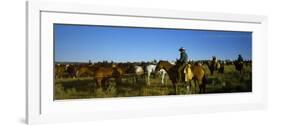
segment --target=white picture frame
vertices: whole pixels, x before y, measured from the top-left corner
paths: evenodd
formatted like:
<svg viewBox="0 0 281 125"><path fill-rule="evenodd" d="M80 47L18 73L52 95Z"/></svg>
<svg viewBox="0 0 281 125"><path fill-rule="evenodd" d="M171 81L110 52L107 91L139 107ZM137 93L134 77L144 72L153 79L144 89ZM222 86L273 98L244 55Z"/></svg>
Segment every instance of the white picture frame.
<svg viewBox="0 0 281 125"><path fill-rule="evenodd" d="M266 35L267 19L265 16L232 14L197 12L190 12L171 10L148 9L102 6L83 4L57 3L51 2L39 2L33 1L26 4L27 13L26 24L27 33L26 36L27 47L26 56L27 54L26 79L27 98L26 105L26 120L28 124L33 124L53 122L80 121L91 120L110 119L173 115L225 111L234 111L241 110L262 109L266 107L266 74L267 69L266 64L267 55L266 50ZM203 29L237 31L249 31L253 32L253 91L248 93L214 94L198 95L176 96L116 98L102 99L86 99L59 101L53 101L53 84L52 79L53 67L53 41L52 37L53 31L52 27L53 23L88 24L105 25L128 26L156 27L175 28ZM143 19L140 21L135 21L139 19ZM185 21L189 22L187 25Z"/></svg>

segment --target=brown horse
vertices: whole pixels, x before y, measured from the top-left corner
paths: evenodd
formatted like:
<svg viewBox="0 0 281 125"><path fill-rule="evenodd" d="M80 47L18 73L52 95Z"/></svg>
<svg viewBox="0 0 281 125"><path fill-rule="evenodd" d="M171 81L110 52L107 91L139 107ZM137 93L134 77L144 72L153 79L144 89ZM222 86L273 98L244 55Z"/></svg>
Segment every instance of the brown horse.
<svg viewBox="0 0 281 125"><path fill-rule="evenodd" d="M185 69L185 77L186 75L185 82L187 82L188 83L189 81L189 88L192 88L191 80L192 81L193 79L194 83L194 93L196 93L196 89L198 85L199 87L199 93L205 93L206 84L207 80L205 73L205 71L201 63L196 63L193 65L188 64ZM191 94L191 91L190 92Z"/></svg>
<svg viewBox="0 0 281 125"><path fill-rule="evenodd" d="M79 65L76 71L76 77L78 78L82 76L87 77L87 76L90 77L94 75L94 72L97 68L97 66L90 64L92 65L86 64L83 64Z"/></svg>
<svg viewBox="0 0 281 125"><path fill-rule="evenodd" d="M178 82L177 76L178 78L177 70L177 66L176 66L172 64L167 61L160 60L157 64L155 70L157 72L161 70L159 69L164 69L167 73L169 77L172 82L174 90L174 94L178 93L177 92L177 85L179 81Z"/></svg>
<svg viewBox="0 0 281 125"><path fill-rule="evenodd" d="M109 78L115 78L115 80L117 84L121 82L121 77L124 73L124 69L121 68L114 65L115 66L109 67L98 67L95 71L94 69L93 75L94 73L94 78L98 87L102 87L102 86L106 88L107 87L107 83L106 83Z"/></svg>
<svg viewBox="0 0 281 125"><path fill-rule="evenodd" d="M205 72L202 65L198 64L196 64L192 66L189 63L185 69L185 82L190 82L188 81L194 80L195 84L195 88L197 84L198 86L199 84L200 92L205 92L205 85L206 81ZM177 66L172 64L167 61L166 61L160 60L156 66L156 67L155 71L159 71L160 69L164 69L167 73L169 77L172 82L174 90L174 94L178 93L177 92L177 84L180 82L177 79ZM191 87L191 82L190 85L189 83L190 87Z"/></svg>

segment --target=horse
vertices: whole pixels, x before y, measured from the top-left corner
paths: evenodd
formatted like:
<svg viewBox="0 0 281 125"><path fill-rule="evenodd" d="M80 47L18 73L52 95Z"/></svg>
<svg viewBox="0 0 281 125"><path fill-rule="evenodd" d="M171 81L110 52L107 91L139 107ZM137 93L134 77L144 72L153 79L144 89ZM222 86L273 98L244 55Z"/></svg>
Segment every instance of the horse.
<svg viewBox="0 0 281 125"><path fill-rule="evenodd" d="M177 77L178 77L177 72L177 66L176 66L172 64L167 61L160 60L157 64L155 70L156 71L160 71L160 69L164 69L167 73L169 77L172 82L174 91L174 94L177 94L177 86L178 82Z"/></svg>
<svg viewBox="0 0 281 125"><path fill-rule="evenodd" d="M147 85L150 85L150 77L152 73L156 73L155 68L156 70L156 65L151 64L151 65L146 66L146 72L147 76L146 81ZM160 74L161 80L161 84L164 85L165 83L164 78L165 80L166 71L164 69L160 69L159 72L156 72Z"/></svg>
<svg viewBox="0 0 281 125"><path fill-rule="evenodd" d="M55 78L58 79L63 78L64 75L66 70L66 66L62 64L56 64L55 67Z"/></svg>
<svg viewBox="0 0 281 125"><path fill-rule="evenodd" d="M200 91L199 93L205 92L205 88L206 80L205 72L203 67L202 64L200 64L196 63L196 64L192 66L191 64L187 64L187 65L184 70L185 74L185 82L190 82L189 86L191 89L191 81L194 80L195 84L195 88L198 84L199 85ZM177 94L177 85L179 82L177 78L178 77L177 66L175 65L173 65L167 61L165 61L161 60L161 62L160 60L156 66L156 71L160 71L160 69L164 69L167 73L169 77L172 82L174 90L174 94Z"/></svg>
<svg viewBox="0 0 281 125"><path fill-rule="evenodd" d="M222 61L219 69L218 68L219 73L222 73L223 75L224 71L225 61Z"/></svg>
<svg viewBox="0 0 281 125"><path fill-rule="evenodd" d="M72 79L76 78L76 75L77 65L73 64L67 64L65 68L67 75L69 78L74 78Z"/></svg>
<svg viewBox="0 0 281 125"><path fill-rule="evenodd" d="M142 66L135 65L133 69L134 70L132 74L133 76L133 83L135 83L141 79L144 79L145 75L144 77L145 73L145 72Z"/></svg>
<svg viewBox="0 0 281 125"><path fill-rule="evenodd" d="M243 62L236 61L234 62L235 68L240 74L241 74L243 70Z"/></svg>
<svg viewBox="0 0 281 125"><path fill-rule="evenodd" d="M160 69L160 71L158 73L160 74L161 80L161 84L164 85L165 85L165 84L167 81L166 77L165 77L167 73L164 69Z"/></svg>
<svg viewBox="0 0 281 125"><path fill-rule="evenodd" d="M93 76L94 72L98 67L92 64L81 64L81 66L80 64L76 70L76 76L79 80L79 77L84 76L88 76L89 77Z"/></svg>
<svg viewBox="0 0 281 125"><path fill-rule="evenodd" d="M147 85L150 85L150 79L151 73L155 73L155 71L156 65L148 65L147 67L146 65L146 70L147 76L146 81Z"/></svg>
<svg viewBox="0 0 281 125"><path fill-rule="evenodd" d="M138 76L144 75L144 68L143 70L142 66L134 66L135 70L135 74Z"/></svg>
<svg viewBox="0 0 281 125"><path fill-rule="evenodd" d="M194 82L194 86L195 84L194 88L195 88L194 92L196 93L196 89L198 85L199 87L199 93L205 93L207 79L205 73L205 71L201 63L195 63L194 65L188 64L187 65L185 68L184 73L185 71L185 82L188 83L189 83L189 88L187 85L187 90L189 91L192 87L191 81L193 80ZM191 94L191 91L190 92Z"/></svg>
<svg viewBox="0 0 281 125"><path fill-rule="evenodd" d="M107 87L107 83L106 83L109 78L115 78L116 83L119 84L121 81L121 77L124 73L125 72L124 69L121 68L116 66L116 65L111 66L113 67L98 67L93 73L94 78L96 82L96 84L98 87L102 87L102 85L105 89Z"/></svg>
<svg viewBox="0 0 281 125"><path fill-rule="evenodd" d="M212 61L207 63L209 69L211 73L211 75L213 75L215 70L221 69L220 68L220 64L217 60L215 56L214 55Z"/></svg>

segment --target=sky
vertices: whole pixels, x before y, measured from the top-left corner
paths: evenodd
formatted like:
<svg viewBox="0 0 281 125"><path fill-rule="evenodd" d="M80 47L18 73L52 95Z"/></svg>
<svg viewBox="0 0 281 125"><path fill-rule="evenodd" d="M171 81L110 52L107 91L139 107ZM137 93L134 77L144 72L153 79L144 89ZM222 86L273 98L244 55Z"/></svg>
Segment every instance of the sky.
<svg viewBox="0 0 281 125"><path fill-rule="evenodd" d="M90 60L93 62L103 61L126 62L151 61L155 59L158 60L175 60L179 58L179 53L178 49L181 47L185 48L189 60L200 60L211 59L214 55L219 59L237 59L239 53L242 55L244 59L252 59L252 32L217 31L203 30L181 29L146 28L136 27L126 27L106 26L84 25L58 24L54 24L55 62L87 62Z"/></svg>

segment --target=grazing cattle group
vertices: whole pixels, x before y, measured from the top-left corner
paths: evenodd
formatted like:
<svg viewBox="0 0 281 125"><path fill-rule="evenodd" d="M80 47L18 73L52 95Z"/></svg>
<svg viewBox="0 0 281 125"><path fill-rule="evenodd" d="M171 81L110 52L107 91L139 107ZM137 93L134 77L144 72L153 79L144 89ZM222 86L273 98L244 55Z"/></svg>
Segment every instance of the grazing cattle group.
<svg viewBox="0 0 281 125"><path fill-rule="evenodd" d="M141 80L145 82L147 86L151 85L152 76L157 77L161 80L161 85L166 85L168 77L171 82L173 87L173 94L177 94L177 86L182 82L186 87L189 93L197 93L196 88L199 87L199 93L205 93L206 85L208 82L207 75L209 71L211 76L215 74L215 72L222 74L224 74L225 70L224 67L230 65L234 65L236 70L241 74L243 73L243 69L244 65L251 65L251 61L244 61L242 62L226 60L224 61L219 60L214 56L212 60L194 61L190 61L185 67L182 73L184 74L184 80L178 80L177 68L178 68L175 62L172 62L161 60L155 63L129 63L131 62L123 63L102 63L102 62L94 64L88 63L59 63L55 64L54 76L57 81L64 78L77 79L79 80L80 78L89 77L93 78L97 87L104 88L106 89L109 85L108 79L114 79L116 85L122 84L122 78L126 78L130 77L133 81L134 84ZM192 87L192 82L194 83Z"/></svg>

